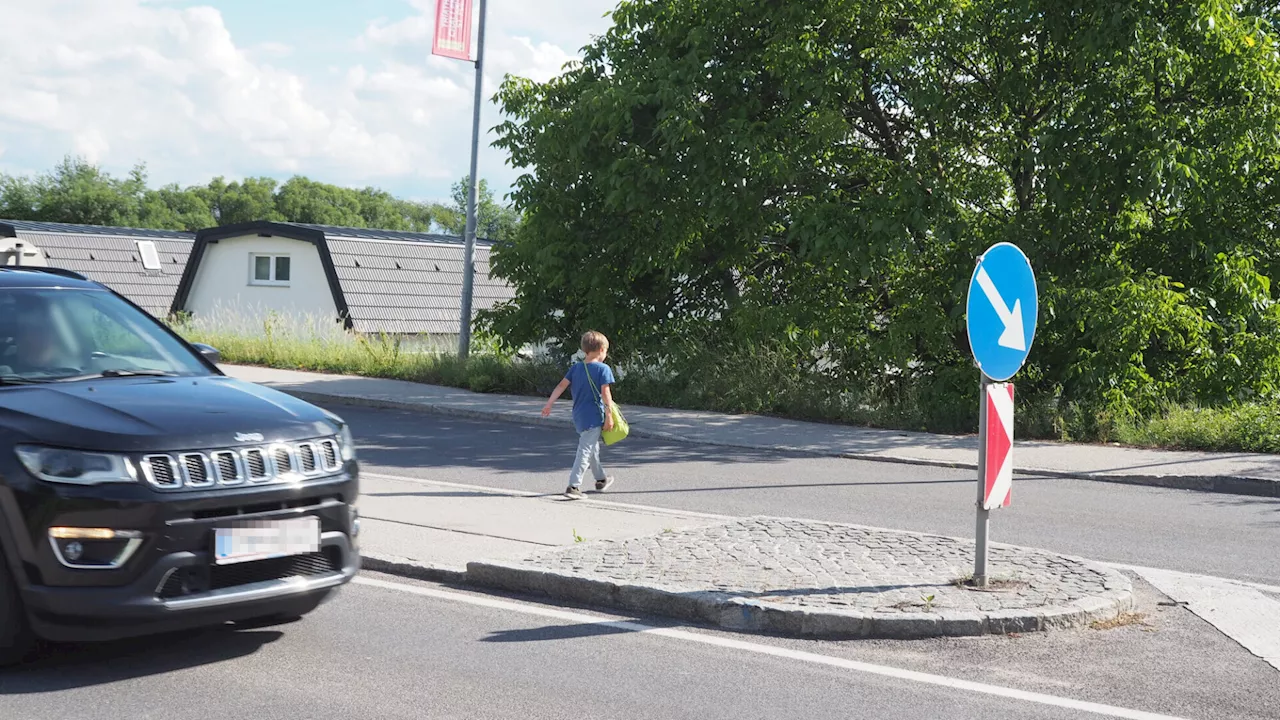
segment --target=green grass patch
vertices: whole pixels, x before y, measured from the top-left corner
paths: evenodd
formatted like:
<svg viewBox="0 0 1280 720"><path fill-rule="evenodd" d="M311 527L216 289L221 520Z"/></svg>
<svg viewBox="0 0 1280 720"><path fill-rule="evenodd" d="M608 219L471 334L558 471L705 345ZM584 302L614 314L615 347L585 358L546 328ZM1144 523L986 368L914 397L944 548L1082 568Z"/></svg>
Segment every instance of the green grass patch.
<svg viewBox="0 0 1280 720"><path fill-rule="evenodd" d="M1175 407L1140 423L1120 425L1115 428L1115 438L1118 443L1137 446L1210 451L1244 451L1268 453L1280 453L1280 406L1275 403L1248 403L1216 408L1198 407Z"/></svg>

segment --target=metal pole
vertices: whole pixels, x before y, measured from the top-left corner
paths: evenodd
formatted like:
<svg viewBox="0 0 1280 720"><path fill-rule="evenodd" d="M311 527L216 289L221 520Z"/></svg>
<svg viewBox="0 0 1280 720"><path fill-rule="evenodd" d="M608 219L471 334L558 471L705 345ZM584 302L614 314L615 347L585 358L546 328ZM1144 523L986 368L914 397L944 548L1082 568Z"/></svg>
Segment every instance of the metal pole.
<svg viewBox="0 0 1280 720"><path fill-rule="evenodd" d="M466 228L464 238L464 268L460 320L459 357L464 360L468 357L471 338L472 304L473 294L475 239L478 223L476 206L479 188L479 180L477 172L481 117L487 0L480 0L479 5L480 15L474 90L473 127L467 207Z"/></svg>
<svg viewBox="0 0 1280 720"><path fill-rule="evenodd" d="M977 477L977 513L975 537L975 568L972 581L974 586L986 587L988 583L988 542L990 511L984 508L985 482L987 466L986 448L988 433L987 390L990 381L983 371L980 379L979 450Z"/></svg>

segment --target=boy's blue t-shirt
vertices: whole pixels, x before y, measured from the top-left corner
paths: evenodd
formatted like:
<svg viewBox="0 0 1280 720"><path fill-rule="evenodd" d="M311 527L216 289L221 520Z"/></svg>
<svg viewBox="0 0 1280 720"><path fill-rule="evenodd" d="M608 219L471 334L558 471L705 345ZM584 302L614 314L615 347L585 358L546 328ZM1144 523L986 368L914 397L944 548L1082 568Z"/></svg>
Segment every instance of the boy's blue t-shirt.
<svg viewBox="0 0 1280 720"><path fill-rule="evenodd" d="M566 373L565 379L569 380L573 402L573 418L576 429L580 433L596 427L604 427L604 410L602 396L603 388L616 382L613 373L609 366L600 362L595 362L585 365L580 362L575 362ZM595 383L593 388L584 372L584 366L590 374L590 379Z"/></svg>

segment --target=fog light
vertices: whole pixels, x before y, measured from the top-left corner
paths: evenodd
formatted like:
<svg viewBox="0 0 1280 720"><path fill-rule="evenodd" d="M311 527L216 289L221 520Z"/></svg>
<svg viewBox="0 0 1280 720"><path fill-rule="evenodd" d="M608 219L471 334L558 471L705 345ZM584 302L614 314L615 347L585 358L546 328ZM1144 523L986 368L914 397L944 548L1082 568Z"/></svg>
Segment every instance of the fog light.
<svg viewBox="0 0 1280 720"><path fill-rule="evenodd" d="M78 541L69 541L63 549L63 553L67 560L74 562L80 560L83 554L84 549L82 544Z"/></svg>
<svg viewBox="0 0 1280 720"><path fill-rule="evenodd" d="M143 534L137 531L100 528L52 527L48 532L54 554L62 565L77 569L114 569L123 566L142 544Z"/></svg>
<svg viewBox="0 0 1280 720"><path fill-rule="evenodd" d="M351 537L355 538L359 536L361 523L358 509L354 505L350 509L351 520L350 524L351 530Z"/></svg>

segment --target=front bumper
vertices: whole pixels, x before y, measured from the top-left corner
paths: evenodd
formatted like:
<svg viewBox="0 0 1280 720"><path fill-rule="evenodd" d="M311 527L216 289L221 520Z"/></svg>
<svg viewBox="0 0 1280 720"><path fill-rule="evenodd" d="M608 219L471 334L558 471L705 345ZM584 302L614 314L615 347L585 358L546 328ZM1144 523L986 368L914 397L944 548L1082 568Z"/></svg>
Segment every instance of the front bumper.
<svg viewBox="0 0 1280 720"><path fill-rule="evenodd" d="M309 612L357 574L360 565L354 504L358 494L358 469L353 461L338 474L301 483L175 494L158 493L144 487L108 488L110 495L97 488L55 487L45 483L13 481L0 490L0 508L18 531L7 539L11 565L33 627L40 636L53 641L99 641L277 615L301 615ZM214 529L305 517L317 517L321 531L318 551L307 554L219 566L213 563ZM142 543L119 568L69 568L47 536L49 527L99 527L141 532Z"/></svg>
<svg viewBox="0 0 1280 720"><path fill-rule="evenodd" d="M181 552L169 555L131 585L113 588L69 588L31 587L24 596L34 630L42 637L56 641L97 641L204 626L275 615L287 616L305 614L327 599L334 590L350 581L359 571L359 554L343 533L327 533L322 536L321 551L343 559L333 571L309 575L290 575L168 598L160 597L159 592L174 573L185 569L209 567L209 556L204 553Z"/></svg>

